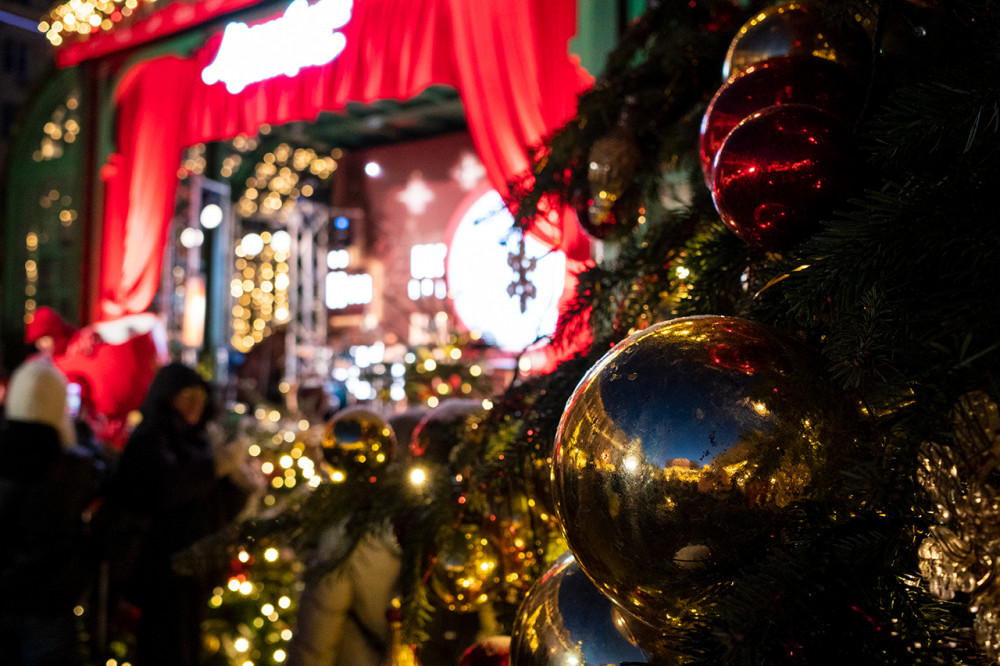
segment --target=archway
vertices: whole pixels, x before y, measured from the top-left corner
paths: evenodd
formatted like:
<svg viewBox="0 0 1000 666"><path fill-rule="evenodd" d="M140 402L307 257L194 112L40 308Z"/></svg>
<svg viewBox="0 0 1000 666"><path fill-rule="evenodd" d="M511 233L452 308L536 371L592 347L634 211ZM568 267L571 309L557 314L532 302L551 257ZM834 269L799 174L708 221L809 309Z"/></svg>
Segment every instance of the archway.
<svg viewBox="0 0 1000 666"><path fill-rule="evenodd" d="M341 110L350 102L369 103L384 99L409 99L433 85L455 87L464 103L470 133L493 185L504 194L510 182L527 174L529 150L542 144L545 136L574 114L577 96L592 80L568 55L566 43L575 30L575 5L572 0L539 4L528 0L485 0L474 4L458 0L369 0L353 3L348 0L322 0L350 7L350 20L339 28L346 46L332 62L300 69L294 76L277 75L231 93L224 83L206 84L201 75L220 52L224 33L217 33L187 57L167 55L135 64L117 84L113 98L118 110L117 149L101 172L106 183L99 297L91 317L95 321L146 311L156 292L176 185L176 157L184 146L254 133L262 125L314 119L320 112ZM578 260L586 259L586 244L572 225L554 224L547 240Z"/></svg>

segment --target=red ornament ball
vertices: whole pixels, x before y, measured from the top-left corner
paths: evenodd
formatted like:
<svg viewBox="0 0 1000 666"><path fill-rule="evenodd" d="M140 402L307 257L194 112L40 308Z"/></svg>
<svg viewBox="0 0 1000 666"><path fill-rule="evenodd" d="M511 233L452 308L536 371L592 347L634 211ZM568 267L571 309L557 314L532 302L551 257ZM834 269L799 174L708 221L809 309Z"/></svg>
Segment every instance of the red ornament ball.
<svg viewBox="0 0 1000 666"><path fill-rule="evenodd" d="M458 666L508 666L510 658L510 636L495 636L484 639L467 648L459 659Z"/></svg>
<svg viewBox="0 0 1000 666"><path fill-rule="evenodd" d="M832 114L812 105L788 104L769 107L742 121L728 136L717 153L713 167L712 199L723 222L745 242L773 250L783 249L799 241L814 229L819 220L847 195L852 183L852 174L857 167L852 135L847 126Z"/></svg>
<svg viewBox="0 0 1000 666"><path fill-rule="evenodd" d="M770 106L793 103L811 104L832 113L847 124L852 124L860 113L863 97L859 80L848 70L833 61L811 55L801 56L777 56L752 65L732 77L717 91L706 110L701 125L699 140L701 163L706 183L711 188L713 160L728 134L745 118Z"/></svg>

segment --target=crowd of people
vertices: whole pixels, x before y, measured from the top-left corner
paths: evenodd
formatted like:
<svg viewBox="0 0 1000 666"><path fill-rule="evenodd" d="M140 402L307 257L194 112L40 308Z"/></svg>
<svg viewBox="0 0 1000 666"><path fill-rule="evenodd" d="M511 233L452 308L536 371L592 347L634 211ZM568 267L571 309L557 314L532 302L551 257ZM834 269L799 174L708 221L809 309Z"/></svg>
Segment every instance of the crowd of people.
<svg viewBox="0 0 1000 666"><path fill-rule="evenodd" d="M194 369L178 363L167 364L158 371L140 407L141 420L118 455L96 441L83 419L75 419L69 381L53 361L54 341L47 335L28 339L37 348L9 377L4 395L4 415L0 431L0 639L0 663L12 666L81 666L90 662L107 622L122 604L133 605L139 620L136 629L137 665L186 666L200 663L200 624L207 593L215 583L210 572L200 578L177 574L170 560L177 552L233 523L254 490L255 480L244 463L248 446L243 442L212 439L209 425L217 415L212 388Z"/></svg>
<svg viewBox="0 0 1000 666"><path fill-rule="evenodd" d="M158 369L138 410L141 417L121 450L101 444L75 410L73 385L53 361L54 341L43 335L26 338L36 349L0 387L0 592L0 663L9 666L88 666L104 661L110 627L128 623L135 640L134 666L194 666L202 662L202 622L212 589L225 581L224 561L192 570L178 565L178 555L199 542L234 529L262 482L248 462L248 441L226 438L213 387L194 368L171 362ZM303 591L287 660L294 666L381 666L390 648L390 628L386 613L397 590L401 554L390 524L383 531L347 545L352 552L338 554L345 563ZM323 547L332 552L346 547L338 541L338 526L332 526ZM331 555L323 550L302 557L316 559ZM407 434L415 421L396 425Z"/></svg>

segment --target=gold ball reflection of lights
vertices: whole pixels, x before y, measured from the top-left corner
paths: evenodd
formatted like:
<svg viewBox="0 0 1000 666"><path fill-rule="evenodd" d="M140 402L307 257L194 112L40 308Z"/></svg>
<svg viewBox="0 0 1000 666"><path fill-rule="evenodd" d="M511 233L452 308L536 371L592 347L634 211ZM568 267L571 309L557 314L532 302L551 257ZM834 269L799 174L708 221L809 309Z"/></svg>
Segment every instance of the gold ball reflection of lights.
<svg viewBox="0 0 1000 666"><path fill-rule="evenodd" d="M322 440L322 449L325 460L334 467L350 464L362 464L368 467L376 467L389 461L396 445L396 437L391 427L383 417L363 407L350 407L340 411L325 424Z"/></svg>
<svg viewBox="0 0 1000 666"><path fill-rule="evenodd" d="M642 649L635 644L622 616L622 611L588 579L571 553L566 553L555 562L531 589L521 604L514 622L511 639L511 663L520 666L563 666L567 664L592 664L649 663Z"/></svg>
<svg viewBox="0 0 1000 666"><path fill-rule="evenodd" d="M500 550L493 538L487 535L475 525L463 525L456 529L447 526L439 532L436 539L436 555L430 571L429 586L437 599L449 610L461 613L475 611L486 604L491 596L500 586L503 575Z"/></svg>
<svg viewBox="0 0 1000 666"><path fill-rule="evenodd" d="M739 74L755 63L776 56L816 56L830 60L857 74L864 72L869 65L871 49L870 41L862 25L848 16L839 22L831 22L829 13L824 13L824 7L815 0L787 0L764 9L753 17L742 26L731 42L723 65L723 79Z"/></svg>
<svg viewBox="0 0 1000 666"><path fill-rule="evenodd" d="M585 374L568 401L556 433L552 472L555 503L570 548L589 577L612 599L651 626L661 626L679 610L675 605L687 577L676 575L683 568L673 555L692 545L702 546L703 576L711 576L714 556L737 552L759 534L775 512L823 485L818 478L835 469L848 444L844 442L849 414L842 394L823 381L823 364L811 349L758 322L730 317L698 316L661 322L631 336L614 347Z"/></svg>
<svg viewBox="0 0 1000 666"><path fill-rule="evenodd" d="M512 491L499 498L491 510L496 511L495 533L502 557L502 563L507 584L505 590L509 599L521 599L534 583L537 575L559 555L565 552L568 547L562 533L562 527L553 514L545 512L537 503L533 503L526 495L517 491Z"/></svg>

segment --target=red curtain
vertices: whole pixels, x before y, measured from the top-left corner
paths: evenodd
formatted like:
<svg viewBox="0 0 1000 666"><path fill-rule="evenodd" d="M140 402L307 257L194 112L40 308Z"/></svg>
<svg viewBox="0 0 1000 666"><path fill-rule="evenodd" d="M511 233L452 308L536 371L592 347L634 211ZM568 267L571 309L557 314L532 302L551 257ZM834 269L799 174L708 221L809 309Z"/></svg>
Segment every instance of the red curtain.
<svg viewBox="0 0 1000 666"><path fill-rule="evenodd" d="M566 44L575 31L576 13L574 0L355 0L351 20L342 30L348 41L344 52L330 64L303 69L295 78L281 76L250 85L238 94L229 94L223 84L204 85L199 74L217 53L222 34L216 36L190 58L168 56L140 63L127 72L114 94L118 109L118 152L102 172L107 183L100 290L102 298L94 319L101 320L144 311L151 304L157 288L176 191L176 174L182 149L191 144L256 133L260 125L313 120L322 111L341 111L348 102L368 103L379 99L409 99L431 85L451 85L459 91L465 106L469 130L493 186L506 195L507 183L527 171L529 150L574 114L577 97L593 80L568 53ZM588 245L573 224L554 225L547 239L577 261L586 261Z"/></svg>

